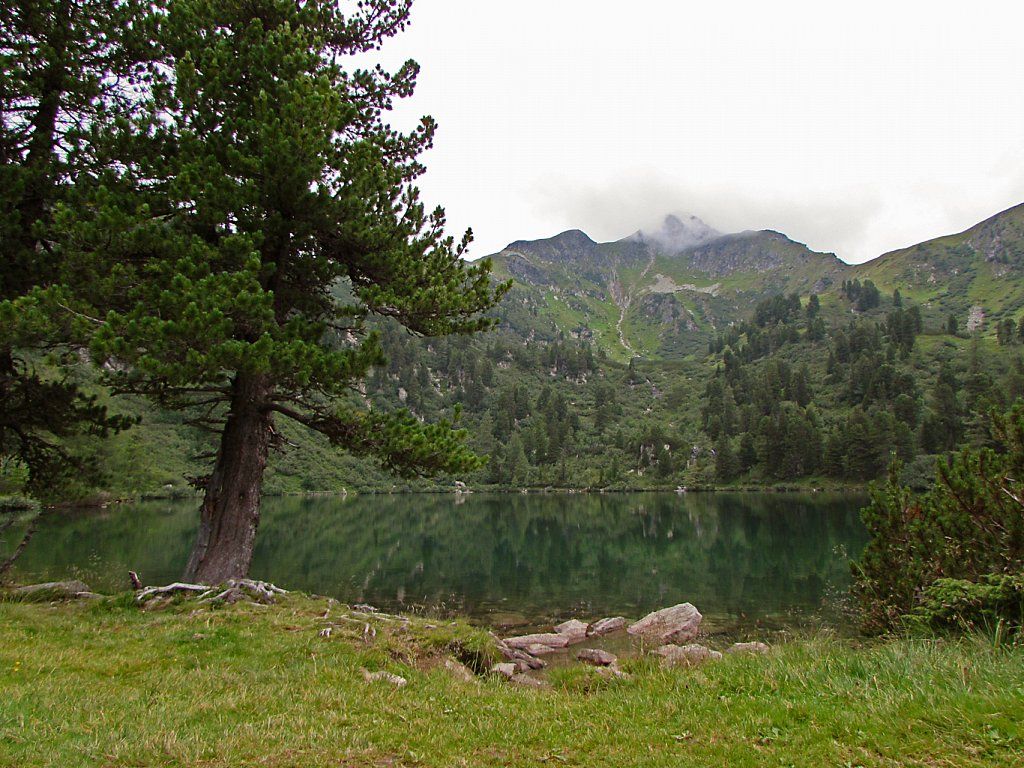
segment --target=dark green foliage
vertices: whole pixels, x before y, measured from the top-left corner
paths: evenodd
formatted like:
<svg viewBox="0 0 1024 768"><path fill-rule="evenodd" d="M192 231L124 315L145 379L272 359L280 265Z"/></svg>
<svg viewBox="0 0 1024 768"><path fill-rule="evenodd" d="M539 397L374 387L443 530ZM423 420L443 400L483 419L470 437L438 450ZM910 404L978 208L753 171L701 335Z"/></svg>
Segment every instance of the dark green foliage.
<svg viewBox="0 0 1024 768"><path fill-rule="evenodd" d="M112 431L130 426L133 420L124 416L110 416L94 395L83 393L77 384L67 378L45 378L29 363L12 355L9 367L0 365L0 400L4 404L0 414L0 457L22 462L27 470L22 490L44 500L57 500L70 488L101 482L96 460L72 451L68 439L79 434L105 439Z"/></svg>
<svg viewBox="0 0 1024 768"><path fill-rule="evenodd" d="M959 386L952 368L947 364L940 369L937 381L930 397L927 413L921 429L921 443L924 450L930 453L938 453L953 450L959 441L962 432L961 409L956 393Z"/></svg>
<svg viewBox="0 0 1024 768"><path fill-rule="evenodd" d="M739 473L741 468L739 460L733 450L730 439L723 433L715 443L715 476L717 481L721 483L730 483Z"/></svg>
<svg viewBox="0 0 1024 768"><path fill-rule="evenodd" d="M69 437L83 434L103 437L128 425L129 419L110 416L94 395L83 392L69 367L54 366L46 354L74 349L81 340L79 317L68 312L61 319L35 305L32 294L57 283L67 262L55 244L62 238L53 211L75 200L75 178L110 161L94 152L88 135L128 111L136 95L131 88L149 56L141 36L145 18L160 6L131 0L49 0L40 2L6 4L0 11L0 263L0 461L17 461L26 467L25 490L44 498L58 497L99 481L94 463L70 448ZM68 362L67 354L55 361Z"/></svg>
<svg viewBox="0 0 1024 768"><path fill-rule="evenodd" d="M808 321L811 321L818 317L821 309L820 300L817 294L811 294L809 298L807 307L806 308L806 313Z"/></svg>
<svg viewBox="0 0 1024 768"><path fill-rule="evenodd" d="M223 2L173 2L157 39L165 54L151 94L130 134L123 126L103 139L109 149L131 152L132 170L100 177L93 194L95 218L68 217L78 245L94 246L78 258L98 271L119 273L116 301L88 297L109 310L91 346L98 361L118 361L107 377L114 390L148 395L167 407L194 409L202 422L219 425L223 406L234 398L242 380L260 381L253 393L257 407L292 419L355 453L377 455L390 468L421 472L472 467L475 461L445 424L428 428L409 416L366 413L349 397L352 384L383 360L378 334L369 333L353 344L366 314L386 315L421 334L469 333L490 324L476 315L500 295L487 280L488 264L467 265L461 259L468 237L460 245L443 236L443 212L427 213L410 183L422 170L415 156L432 141L433 125L428 119L411 135L394 134L382 120L389 102L412 91L417 68L411 62L395 73L342 70L339 57L371 48L406 25L407 7L377 2L346 16L332 3L293 4L268 1L246 6ZM334 289L343 282L351 289L343 297Z"/></svg>
<svg viewBox="0 0 1024 768"><path fill-rule="evenodd" d="M887 334L890 340L897 346L904 357L908 355L913 347L917 335L923 331L923 324L919 308L915 305L904 311L902 301L887 317Z"/></svg>
<svg viewBox="0 0 1024 768"><path fill-rule="evenodd" d="M917 604L907 618L911 627L917 625L929 630L961 630L972 629L995 630L1001 623L1012 628L1020 628L1024 623L1024 572L1000 574L985 574L975 581L951 578L940 578L925 588Z"/></svg>
<svg viewBox="0 0 1024 768"><path fill-rule="evenodd" d="M1018 342L1017 327L1016 323L1013 318L1005 318L997 323L996 328L997 340L1000 345L1008 345Z"/></svg>
<svg viewBox="0 0 1024 768"><path fill-rule="evenodd" d="M858 278L850 281L844 281L842 287L843 294L852 302L856 311L863 312L879 306L880 300L880 293L876 285L868 278L862 283Z"/></svg>
<svg viewBox="0 0 1024 768"><path fill-rule="evenodd" d="M987 575L1019 573L1024 563L1024 406L1017 405L1005 416L992 415L993 448L966 449L939 463L936 487L922 496L915 495L898 483L898 465L893 469L888 484L873 491L871 504L861 514L872 538L854 569L856 582L854 590L862 609L865 628L874 632L898 628L901 617L917 609L922 592L940 578L976 581Z"/></svg>
<svg viewBox="0 0 1024 768"><path fill-rule="evenodd" d="M786 323L799 315L801 307L800 297L796 294L791 294L787 296L775 296L757 303L754 314L754 322L760 327L773 326L779 323ZM813 316L813 310L808 308L808 317Z"/></svg>
<svg viewBox="0 0 1024 768"><path fill-rule="evenodd" d="M45 9L23 4L1 16L12 52L24 67L11 69L0 95L4 105L2 226L11 237L0 298L16 300L0 317L27 338L24 316L46 318L46 328L34 330L48 344L58 340L49 318L59 318L84 339L113 392L147 396L163 407L186 411L191 421L220 437L211 475L194 479L206 491L201 530L189 575L211 580L245 575L258 522L259 497L269 451L285 444L273 421L282 416L358 456L373 456L388 470L418 474L470 470L482 463L448 419L426 424L405 411L371 411L353 390L374 366L385 362L378 335L363 323L367 316L389 317L419 335L471 333L494 323L482 315L507 289L489 282L490 263L463 261L470 234L457 243L445 233L444 212L426 210L413 183L423 170L417 156L431 144L435 124L428 118L406 136L384 122L391 104L413 91L418 67L410 61L395 71L345 69L346 58L372 50L406 26L410 3L382 0L345 6L330 2L171 0L164 4L55 2ZM95 422L106 416L91 400L76 401L74 389L63 413ZM0 358L0 372L9 378L21 373L8 352ZM80 126L61 137L57 125ZM41 250L53 250L54 260L38 259ZM231 538L247 541L233 555ZM7 119L24 108L28 118ZM37 454L23 450L26 464Z"/></svg>

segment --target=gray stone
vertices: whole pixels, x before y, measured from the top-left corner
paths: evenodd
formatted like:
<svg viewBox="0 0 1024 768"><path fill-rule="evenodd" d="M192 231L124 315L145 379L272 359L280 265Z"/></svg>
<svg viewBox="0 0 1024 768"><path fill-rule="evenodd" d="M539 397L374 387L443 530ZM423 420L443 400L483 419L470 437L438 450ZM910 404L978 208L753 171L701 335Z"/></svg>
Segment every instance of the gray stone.
<svg viewBox="0 0 1024 768"><path fill-rule="evenodd" d="M569 643L568 637L557 633L538 633L507 638L503 641L510 647L525 650L532 645L539 645L548 646L552 648L565 648Z"/></svg>
<svg viewBox="0 0 1024 768"><path fill-rule="evenodd" d="M533 643L528 645L522 650L528 654L535 657L550 654L563 649L562 647L558 647L536 643Z"/></svg>
<svg viewBox="0 0 1024 768"><path fill-rule="evenodd" d="M476 681L476 676L468 667L461 663L450 658L446 658L443 663L444 668L455 678L463 682L470 683Z"/></svg>
<svg viewBox="0 0 1024 768"><path fill-rule="evenodd" d="M726 650L726 653L735 654L765 654L769 652L770 648L768 645L762 642L741 642L736 643Z"/></svg>
<svg viewBox="0 0 1024 768"><path fill-rule="evenodd" d="M492 666L491 673L510 679L517 674L516 664L512 663L500 663Z"/></svg>
<svg viewBox="0 0 1024 768"><path fill-rule="evenodd" d="M589 625L587 632L587 636L600 636L624 629L628 621L622 616L619 617L609 617L603 618Z"/></svg>
<svg viewBox="0 0 1024 768"><path fill-rule="evenodd" d="M401 676L385 671L379 671L371 673L363 669L364 679L368 682L387 682L397 687L401 687L407 685L407 680Z"/></svg>
<svg viewBox="0 0 1024 768"><path fill-rule="evenodd" d="M11 590L11 594L19 599L31 601L44 601L70 599L81 597L94 597L88 585L79 580L70 580L68 581L52 582L35 584L18 587Z"/></svg>
<svg viewBox="0 0 1024 768"><path fill-rule="evenodd" d="M514 684L521 686L535 688L545 688L550 686L546 681L523 674L514 674L509 680Z"/></svg>
<svg viewBox="0 0 1024 768"><path fill-rule="evenodd" d="M577 619L573 619L562 623L554 627L554 632L567 638L569 644L574 644L582 641L587 637L588 624Z"/></svg>
<svg viewBox="0 0 1024 768"><path fill-rule="evenodd" d="M519 660L524 661L530 668L535 670L544 668L548 664L543 660L520 650L521 658Z"/></svg>
<svg viewBox="0 0 1024 768"><path fill-rule="evenodd" d="M546 666L545 662L539 659L523 650L511 648L501 640L496 639L497 648L501 654L507 661L516 662L520 661L525 662L531 669L538 669ZM545 649L545 651L550 650L545 646L537 646Z"/></svg>
<svg viewBox="0 0 1024 768"><path fill-rule="evenodd" d="M577 654L577 659L585 663L595 666L609 666L613 664L617 661L617 657L609 652L599 649L593 648L581 649Z"/></svg>
<svg viewBox="0 0 1024 768"><path fill-rule="evenodd" d="M630 675L619 669L617 665L614 664L606 667L598 667L595 671L601 676L607 678L628 680L631 679Z"/></svg>
<svg viewBox="0 0 1024 768"><path fill-rule="evenodd" d="M627 631L631 634L640 636L646 641L661 644L687 642L697 636L702 617L698 610L690 603L683 603L651 613L629 627Z"/></svg>
<svg viewBox="0 0 1024 768"><path fill-rule="evenodd" d="M695 666L711 660L718 660L722 658L722 654L701 645L693 644L685 645L665 645L652 652L662 657L664 666Z"/></svg>

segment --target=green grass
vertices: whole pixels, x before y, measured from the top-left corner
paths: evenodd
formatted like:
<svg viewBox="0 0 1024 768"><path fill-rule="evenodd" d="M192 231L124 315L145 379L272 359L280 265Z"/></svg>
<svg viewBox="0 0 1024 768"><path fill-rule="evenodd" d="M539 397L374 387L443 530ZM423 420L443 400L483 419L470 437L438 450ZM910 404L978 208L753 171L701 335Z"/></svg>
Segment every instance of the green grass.
<svg viewBox="0 0 1024 768"><path fill-rule="evenodd" d="M1020 765L1024 757L1024 648L995 648L981 641L897 641L864 647L826 637L794 641L761 658L727 658L699 669L665 671L644 660L628 664L631 680L610 682L575 667L552 675L552 689L522 689L491 679L460 683L437 662L452 649L464 657L487 653L487 637L467 626L376 620L377 637L364 643L362 621L344 621L342 606L329 607L339 627L328 640L318 636L327 601L293 597L272 608L197 609L186 604L163 611L140 612L127 597L90 605L0 605L0 766L481 766L532 765L621 766L765 766ZM364 681L362 670L386 669L409 679L405 688Z"/></svg>

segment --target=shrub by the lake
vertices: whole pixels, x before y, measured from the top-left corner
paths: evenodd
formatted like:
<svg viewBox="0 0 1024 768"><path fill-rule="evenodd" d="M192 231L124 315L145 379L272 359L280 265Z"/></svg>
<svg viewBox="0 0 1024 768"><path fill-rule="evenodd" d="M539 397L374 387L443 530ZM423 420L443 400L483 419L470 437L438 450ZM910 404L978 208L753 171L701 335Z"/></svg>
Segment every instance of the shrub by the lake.
<svg viewBox="0 0 1024 768"><path fill-rule="evenodd" d="M904 628L908 615L931 626L966 626L1004 621L1021 624L1020 587L1024 565L1024 406L1018 404L1005 416L993 414L991 430L993 448L967 449L939 462L936 485L926 494L916 495L898 482L899 466L895 467L886 486L873 490L871 504L861 513L871 538L859 562L854 564L854 592L861 610L864 629L877 633Z"/></svg>
<svg viewBox="0 0 1024 768"><path fill-rule="evenodd" d="M918 604L908 618L912 624L927 630L982 628L1001 632L1003 627L1020 628L1024 619L1024 573L1010 574L986 574L974 582L962 579L940 578L924 589Z"/></svg>

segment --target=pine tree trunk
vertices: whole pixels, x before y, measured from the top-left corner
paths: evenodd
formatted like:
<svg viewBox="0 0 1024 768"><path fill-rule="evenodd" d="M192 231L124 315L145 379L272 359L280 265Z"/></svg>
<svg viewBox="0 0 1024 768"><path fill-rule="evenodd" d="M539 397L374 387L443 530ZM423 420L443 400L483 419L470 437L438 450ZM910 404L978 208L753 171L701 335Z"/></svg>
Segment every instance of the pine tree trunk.
<svg viewBox="0 0 1024 768"><path fill-rule="evenodd" d="M184 574L185 580L196 583L217 584L231 578L245 578L248 574L260 517L260 496L272 430L272 417L266 408L269 386L264 377L240 374L234 379L231 408L223 431L215 465L208 481L202 506L199 532Z"/></svg>

